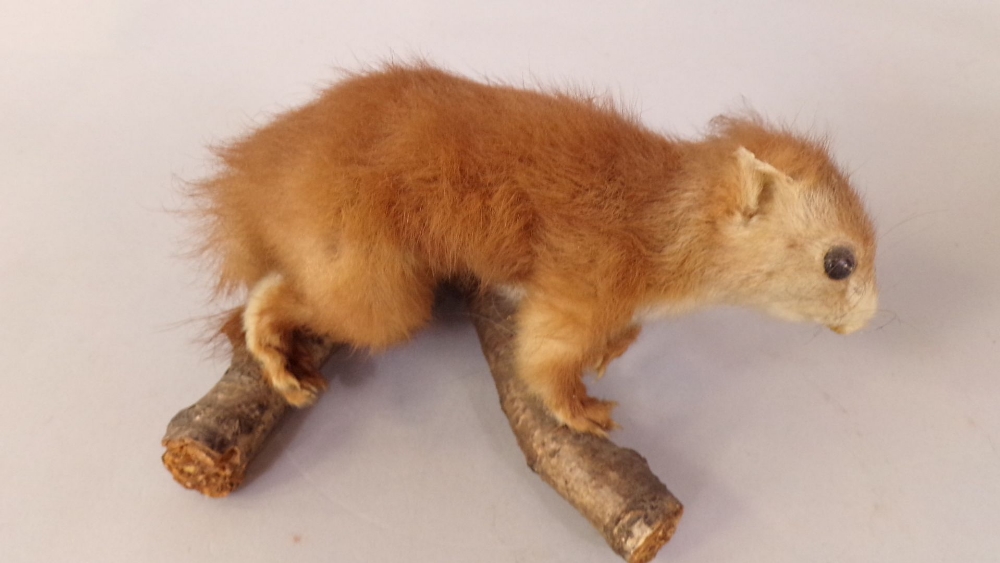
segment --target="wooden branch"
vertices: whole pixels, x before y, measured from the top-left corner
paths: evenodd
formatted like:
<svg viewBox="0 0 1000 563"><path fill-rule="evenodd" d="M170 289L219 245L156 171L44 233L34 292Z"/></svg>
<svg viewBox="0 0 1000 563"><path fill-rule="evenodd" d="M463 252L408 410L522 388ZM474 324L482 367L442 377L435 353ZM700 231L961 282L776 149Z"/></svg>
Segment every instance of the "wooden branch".
<svg viewBox="0 0 1000 563"><path fill-rule="evenodd" d="M176 414L168 425L162 444L167 449L161 460L179 484L212 497L225 497L242 483L248 465L260 450L267 437L288 409L288 404L263 378L259 364L248 352L240 339L233 339L233 358L231 364L220 381L198 402ZM314 338L298 338L299 345L304 346L317 365L321 365L334 352L336 345Z"/></svg>
<svg viewBox="0 0 1000 563"><path fill-rule="evenodd" d="M682 506L650 470L646 461L634 450L619 447L607 439L577 433L557 424L516 377L513 365L514 306L502 298L488 294L471 297L469 307L495 382L502 408L530 467L596 527L614 551L630 563L649 562L671 537L683 512ZM226 496L241 484L247 466L287 408L286 402L263 381L258 364L237 341L232 364L220 382L200 401L177 414L169 424L163 443L167 449L162 461L181 485L214 497ZM308 343L311 355L321 363L334 349L328 342L313 340Z"/></svg>
<svg viewBox="0 0 1000 563"><path fill-rule="evenodd" d="M576 432L558 424L536 398L529 393L516 374L513 362L514 306L498 296L487 294L472 297L469 308L500 397L501 405L530 468L591 522L617 554L630 563L644 563L653 559L658 551L672 537L684 508L651 471L645 459L633 450L619 447L608 439Z"/></svg>

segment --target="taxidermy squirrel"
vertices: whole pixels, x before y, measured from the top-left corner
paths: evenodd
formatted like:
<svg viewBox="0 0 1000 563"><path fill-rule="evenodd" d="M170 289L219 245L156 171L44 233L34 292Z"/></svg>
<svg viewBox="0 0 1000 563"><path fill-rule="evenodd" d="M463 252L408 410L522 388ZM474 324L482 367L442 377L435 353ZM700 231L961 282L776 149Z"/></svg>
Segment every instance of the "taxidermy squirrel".
<svg viewBox="0 0 1000 563"><path fill-rule="evenodd" d="M590 397L580 377L589 369L600 373L634 341L644 320L717 304L749 306L788 320L818 322L844 335L862 328L876 312L874 229L855 190L829 156L824 142L767 125L755 117L718 117L705 138L686 141L654 133L604 99L481 84L422 64L389 66L337 82L306 106L286 113L241 140L217 150L221 172L193 188L206 224L203 250L218 263L218 292L249 291L239 317L248 347L274 388L295 406L311 404L326 382L295 346L293 334L300 330L375 351L406 340L430 320L435 288L445 280L463 279L519 299L516 358L518 374L556 419L575 430L602 435L615 426L610 414L615 404Z"/></svg>

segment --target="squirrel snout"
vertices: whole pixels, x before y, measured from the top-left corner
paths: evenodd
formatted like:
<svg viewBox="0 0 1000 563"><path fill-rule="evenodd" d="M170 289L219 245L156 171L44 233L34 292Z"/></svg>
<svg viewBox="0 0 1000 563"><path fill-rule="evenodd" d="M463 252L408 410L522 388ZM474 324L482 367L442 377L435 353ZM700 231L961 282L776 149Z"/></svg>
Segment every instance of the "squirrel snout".
<svg viewBox="0 0 1000 563"><path fill-rule="evenodd" d="M860 299L854 305L847 315L833 323L827 325L831 330L839 334L845 335L853 333L865 327L874 316L878 309L878 292L873 284L869 284L860 295Z"/></svg>

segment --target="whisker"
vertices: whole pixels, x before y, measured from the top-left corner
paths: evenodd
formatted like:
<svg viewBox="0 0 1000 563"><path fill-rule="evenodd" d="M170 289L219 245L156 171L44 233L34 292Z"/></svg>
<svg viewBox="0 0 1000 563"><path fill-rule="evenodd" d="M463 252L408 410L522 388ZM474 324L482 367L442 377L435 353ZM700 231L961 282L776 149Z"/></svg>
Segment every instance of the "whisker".
<svg viewBox="0 0 1000 563"><path fill-rule="evenodd" d="M948 210L932 210L924 212L918 213L902 220L883 232L878 236L877 241L881 242L883 238L898 228L912 221L930 215L938 213L944 213Z"/></svg>
<svg viewBox="0 0 1000 563"><path fill-rule="evenodd" d="M872 332L879 331L891 324L897 322L904 325L907 323L903 323L898 314L893 311L886 309L878 309L875 311L875 315L885 314L892 315L889 319L883 323L871 329Z"/></svg>
<svg viewBox="0 0 1000 563"><path fill-rule="evenodd" d="M822 326L817 326L812 336L806 343L807 345L813 342L818 336L824 332L825 328Z"/></svg>

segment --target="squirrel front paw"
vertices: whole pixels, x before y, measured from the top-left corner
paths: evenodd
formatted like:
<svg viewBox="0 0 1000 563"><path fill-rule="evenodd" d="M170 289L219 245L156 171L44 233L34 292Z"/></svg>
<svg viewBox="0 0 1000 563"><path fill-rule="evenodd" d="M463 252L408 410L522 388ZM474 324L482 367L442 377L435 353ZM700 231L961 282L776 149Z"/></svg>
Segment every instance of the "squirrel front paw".
<svg viewBox="0 0 1000 563"><path fill-rule="evenodd" d="M609 432L619 427L612 418L611 413L618 403L598 399L591 397L585 393L557 399L549 408L550 412L558 422L578 432L593 434L605 438Z"/></svg>

